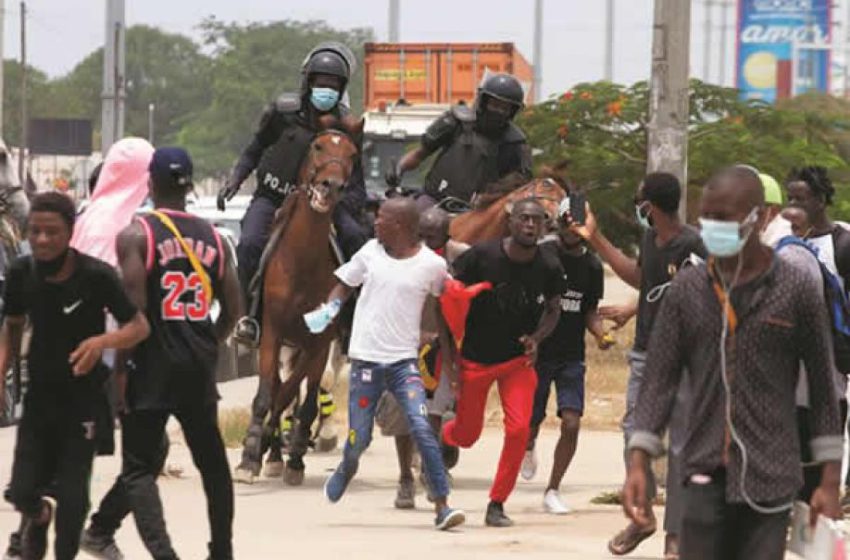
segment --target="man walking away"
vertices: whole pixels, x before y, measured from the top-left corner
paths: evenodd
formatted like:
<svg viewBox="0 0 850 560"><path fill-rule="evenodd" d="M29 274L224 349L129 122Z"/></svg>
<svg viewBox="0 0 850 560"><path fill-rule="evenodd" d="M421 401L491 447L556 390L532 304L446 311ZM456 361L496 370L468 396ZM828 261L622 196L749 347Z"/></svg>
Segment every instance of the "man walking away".
<svg viewBox="0 0 850 560"><path fill-rule="evenodd" d="M575 453L584 406L585 384L585 329L593 335L600 349L606 350L613 345L613 339L605 331L597 309L604 292L604 273L600 260L586 249L583 239L570 230L571 219L568 208L560 214L558 235L555 241L545 243L543 247L552 251L563 267L567 285L560 298L560 317L555 332L541 344L536 369L538 381L531 424L531 432L522 471L523 478L531 481L537 466L535 443L544 417L552 383L556 386L557 412L561 420L560 435L555 448L553 467L543 500L545 511L554 514L567 514L570 510L560 498L559 487Z"/></svg>
<svg viewBox="0 0 850 560"><path fill-rule="evenodd" d="M443 426L443 442L468 449L478 440L483 428L485 408L490 387L497 382L504 414L505 436L497 471L491 490L485 521L489 527L508 527L514 523L505 513L503 505L510 495L516 483L528 439L537 377L533 367L539 346L558 324L560 295L564 290L563 271L555 258L537 247L546 217L544 208L535 200L527 199L514 204L509 222L511 237L475 245L455 262L455 277L466 285L490 282L494 288L473 298L467 317L459 364L460 382L456 417Z"/></svg>
<svg viewBox="0 0 850 560"><path fill-rule="evenodd" d="M81 533L89 505L89 484L93 460L99 440L113 433L104 387L109 371L100 359L105 349L131 347L149 335L149 325L126 295L113 268L107 264L69 248L76 214L73 202L63 193L44 193L33 199L28 228L28 237L33 253L15 261L9 272L5 293L5 318L0 336L0 371L6 371L11 361L19 357L25 322L29 320L32 330L28 362L30 377L16 443L10 492L15 507L26 517L22 532L22 558L43 559L47 548L47 533L54 507L43 498L42 492L51 482L55 482L56 510L55 556L59 560L76 558ZM105 333L106 308L122 326L113 332Z"/></svg>
<svg viewBox="0 0 850 560"><path fill-rule="evenodd" d="M813 525L819 514L837 518L842 441L833 373L831 338L822 297L822 285L804 272L776 256L758 237L765 221L764 196L757 173L743 167L720 170L706 185L701 202L701 236L711 257L706 264L687 268L672 282L651 337L644 384L637 400L634 432L629 442L629 468L624 493L624 512L638 524L646 524L649 510L646 489L649 457L661 454L661 436L666 426L685 369L697 399L690 401L690 417L680 455L685 494L680 537L681 558L707 560L779 560L784 557L789 511L802 481L796 423L795 392L801 360L805 366L811 406L813 459L823 465L820 484L811 499Z"/></svg>
<svg viewBox="0 0 850 560"><path fill-rule="evenodd" d="M152 336L134 350L128 374L127 405L130 410L122 422L122 471L118 483L129 500L139 534L150 554L157 559L177 559L165 526L156 480L162 460L162 442L167 420L172 413L180 423L195 465L200 472L207 501L211 535L210 560L232 560L233 489L227 458L217 422L217 392L215 384L215 370L218 344L227 337L241 311L239 284L232 259L212 225L185 212L186 195L192 187L192 161L182 148L160 148L155 151L149 167L152 198L156 212L141 216L118 236L117 250L124 281L132 298L146 313L152 327ZM223 310L214 323L210 316L210 305L217 299ZM95 521L90 533L117 526L115 519L101 527ZM121 368L126 361L119 357L117 367Z"/></svg>
<svg viewBox="0 0 850 560"><path fill-rule="evenodd" d="M368 242L351 260L336 271L339 282L329 295L327 303L305 317L312 332L322 332L357 286L362 286L355 312L349 355L353 360L350 376L349 415L349 435L343 454L343 460L325 484L324 492L330 503L338 502L358 470L360 458L371 442L376 403L385 389L389 390L404 410L413 437L420 452L429 484L435 499L435 528L446 530L465 522L464 512L449 507L447 501L449 490L445 469L437 441L426 418L425 390L416 363L423 306L428 295L440 295L447 275L446 262L421 243L418 232L419 218L415 203L408 199L390 199L381 206L375 225L377 239Z"/></svg>

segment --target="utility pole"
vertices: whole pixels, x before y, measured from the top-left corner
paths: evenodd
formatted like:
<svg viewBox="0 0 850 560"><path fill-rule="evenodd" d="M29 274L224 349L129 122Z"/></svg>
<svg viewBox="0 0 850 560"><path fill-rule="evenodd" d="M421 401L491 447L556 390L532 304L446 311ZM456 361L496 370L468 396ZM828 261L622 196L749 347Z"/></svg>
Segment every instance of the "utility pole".
<svg viewBox="0 0 850 560"><path fill-rule="evenodd" d="M543 0L535 0L534 23L533 66L533 83L534 95L533 102L539 102L542 98L542 41L543 31L542 27L543 13Z"/></svg>
<svg viewBox="0 0 850 560"><path fill-rule="evenodd" d="M719 57L720 61L719 70L719 85L726 86L727 49L728 16L728 11L729 5L727 0L720 0L721 18L721 38L719 46Z"/></svg>
<svg viewBox="0 0 850 560"><path fill-rule="evenodd" d="M713 10L713 0L704 0L704 5L705 9L704 16L704 28L703 71L702 73L703 79L706 83L710 82L711 62L711 41L713 21L712 22Z"/></svg>
<svg viewBox="0 0 850 560"><path fill-rule="evenodd" d="M3 122L4 118L2 101L3 97L4 77L4 38L5 16L5 0L0 0L0 139L3 139Z"/></svg>
<svg viewBox="0 0 850 560"><path fill-rule="evenodd" d="M400 26L400 0L389 0L389 42L394 43L399 42Z"/></svg>
<svg viewBox="0 0 850 560"><path fill-rule="evenodd" d="M148 107L148 140L150 144L154 145L154 125L155 107L155 103L150 103Z"/></svg>
<svg viewBox="0 0 850 560"><path fill-rule="evenodd" d="M681 218L685 220L687 205L687 127L689 111L689 79L690 3L679 0L655 0L652 54L652 68L650 98L650 118L648 130L647 172L661 171L672 173L679 179L683 189L679 212Z"/></svg>
<svg viewBox="0 0 850 560"><path fill-rule="evenodd" d="M19 145L18 166L19 179L26 190L29 185L25 172L25 163L27 155L28 133L27 81L28 79L26 52L26 3L22 1L20 4L20 19L21 69L21 81L20 85L21 101L20 109L21 113L21 132Z"/></svg>
<svg viewBox="0 0 850 560"><path fill-rule="evenodd" d="M606 20L605 51L604 74L604 79L609 82L613 82L614 47L614 33L615 15L614 17L615 0L606 0Z"/></svg>
<svg viewBox="0 0 850 560"><path fill-rule="evenodd" d="M844 77L843 94L845 98L850 97L850 0L845 1L846 7L844 26L844 32L845 36L844 41Z"/></svg>
<svg viewBox="0 0 850 560"><path fill-rule="evenodd" d="M106 0L106 25L103 76L102 109L102 139L101 149L103 158L112 144L123 136L125 89L124 79L125 57L125 0Z"/></svg>

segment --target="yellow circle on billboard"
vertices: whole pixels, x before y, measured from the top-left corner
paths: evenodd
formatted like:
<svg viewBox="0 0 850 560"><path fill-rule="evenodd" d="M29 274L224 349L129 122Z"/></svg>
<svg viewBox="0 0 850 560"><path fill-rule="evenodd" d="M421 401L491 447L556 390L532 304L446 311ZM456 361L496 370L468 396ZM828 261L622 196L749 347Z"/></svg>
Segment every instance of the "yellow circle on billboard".
<svg viewBox="0 0 850 560"><path fill-rule="evenodd" d="M777 80L777 59L775 55L766 51L761 51L752 54L746 60L743 67L744 77L752 87L762 89L775 88Z"/></svg>

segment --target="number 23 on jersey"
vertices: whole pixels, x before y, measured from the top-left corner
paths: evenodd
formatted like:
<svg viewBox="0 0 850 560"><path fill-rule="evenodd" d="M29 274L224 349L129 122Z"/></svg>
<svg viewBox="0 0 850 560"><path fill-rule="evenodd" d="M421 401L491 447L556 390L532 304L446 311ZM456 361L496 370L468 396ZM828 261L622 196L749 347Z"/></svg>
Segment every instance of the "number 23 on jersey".
<svg viewBox="0 0 850 560"><path fill-rule="evenodd" d="M204 292L200 276L196 273L187 274L177 271L168 271L162 276L161 287L168 292L162 300L161 312L163 319L173 321L203 321L209 317L210 305Z"/></svg>

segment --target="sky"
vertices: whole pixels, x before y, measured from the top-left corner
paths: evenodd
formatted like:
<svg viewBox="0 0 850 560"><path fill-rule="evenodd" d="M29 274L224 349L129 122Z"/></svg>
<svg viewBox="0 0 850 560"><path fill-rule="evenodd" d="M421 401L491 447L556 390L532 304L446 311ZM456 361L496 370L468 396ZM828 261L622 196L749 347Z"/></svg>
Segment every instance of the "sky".
<svg viewBox="0 0 850 560"><path fill-rule="evenodd" d="M197 24L208 15L224 21L323 20L337 28L372 27L379 42L388 39L388 0L126 0L126 25L145 24L197 37ZM514 42L528 61L532 62L534 0L401 0L401 41ZM544 0L543 49L543 96L564 91L576 83L603 78L606 0ZM105 29L105 0L28 0L27 5L28 62L54 77L67 73L91 51L103 44ZM615 0L614 81L626 83L649 78L652 25L652 0ZM12 0L5 0L4 58L17 58L20 53L20 3ZM702 77L704 0L692 0L691 75ZM718 81L721 25L720 9L715 8L711 49L713 62L711 75L712 81ZM733 83L733 46L734 10L728 10L726 84Z"/></svg>

